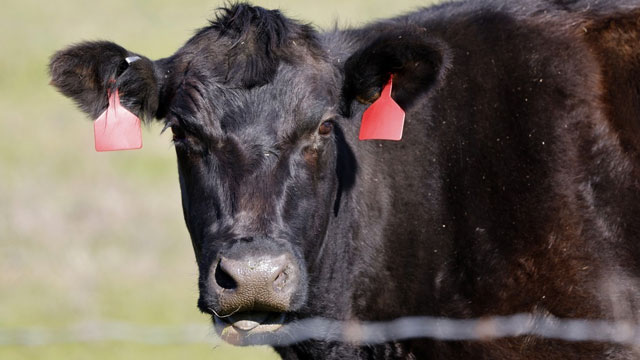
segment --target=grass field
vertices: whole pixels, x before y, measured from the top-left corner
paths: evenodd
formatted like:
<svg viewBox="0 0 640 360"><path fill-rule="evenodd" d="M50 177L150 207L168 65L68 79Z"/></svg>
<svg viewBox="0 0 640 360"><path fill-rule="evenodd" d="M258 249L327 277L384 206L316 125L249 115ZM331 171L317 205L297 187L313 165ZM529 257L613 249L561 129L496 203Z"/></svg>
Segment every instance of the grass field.
<svg viewBox="0 0 640 360"><path fill-rule="evenodd" d="M196 28L203 26L221 1L113 0L100 2L64 1L9 0L4 2L0 16L0 335L30 329L52 332L86 322L119 322L144 326L166 327L208 323L208 319L196 310L196 269L189 239L182 220L174 154L167 134L159 135L160 127L156 124L145 129L143 151L98 154L93 151L92 125L71 103L48 86L46 67L49 57L54 51L74 42L96 39L112 40L129 49L153 58L168 56L187 40ZM68 339L60 343L21 345L0 337L0 359L211 359L278 358L270 348L235 348L225 345L216 345L211 332L206 332L193 344L148 344L133 340L76 342ZM384 1L380 0L339 1L335 0L313 1L276 0L255 2L266 7L282 9L287 15L328 28L337 20L342 25L357 25L371 19L399 14L427 4L429 0Z"/></svg>

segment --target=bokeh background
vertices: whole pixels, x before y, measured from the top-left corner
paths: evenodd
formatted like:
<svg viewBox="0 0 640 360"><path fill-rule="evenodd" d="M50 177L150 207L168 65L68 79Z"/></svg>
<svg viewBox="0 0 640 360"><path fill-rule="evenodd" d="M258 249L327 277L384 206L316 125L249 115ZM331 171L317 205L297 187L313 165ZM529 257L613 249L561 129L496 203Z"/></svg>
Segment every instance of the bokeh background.
<svg viewBox="0 0 640 360"><path fill-rule="evenodd" d="M170 55L213 15L216 8L225 3L215 0L139 0L80 1L5 0L0 11L0 359L278 359L277 355L268 347L237 348L219 343L209 325L209 319L196 310L197 272L189 238L182 219L174 152L168 134L160 135L161 126L154 124L144 129L144 148L139 151L96 153L93 149L92 123L65 98L48 85L47 62L53 52L74 42L101 39L115 41L126 48L154 59ZM269 0L253 2L268 8L279 8L288 16L312 23L321 28L356 26L371 20L401 14L429 4L430 0L335 0L315 1Z"/></svg>

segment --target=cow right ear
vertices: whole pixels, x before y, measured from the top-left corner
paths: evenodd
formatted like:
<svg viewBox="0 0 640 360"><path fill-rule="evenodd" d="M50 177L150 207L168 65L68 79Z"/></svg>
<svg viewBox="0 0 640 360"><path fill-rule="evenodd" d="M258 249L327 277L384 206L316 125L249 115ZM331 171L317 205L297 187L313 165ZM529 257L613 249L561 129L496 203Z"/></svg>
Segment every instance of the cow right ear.
<svg viewBox="0 0 640 360"><path fill-rule="evenodd" d="M155 117L158 108L159 86L154 63L147 58L130 52L113 42L100 41L102 42L87 42L72 46L56 53L51 59L49 67L51 82L62 94L73 99L85 113L95 119L108 107L108 94L117 89L119 93L121 104L139 117L146 119Z"/></svg>
<svg viewBox="0 0 640 360"><path fill-rule="evenodd" d="M425 29L411 27L388 32L379 36L350 56L344 66L344 79L342 91L342 107L345 114L350 115L351 103L356 100L364 104L370 104L378 98L384 85L388 82L393 75L393 88L392 97L406 111L420 95L428 91L436 82L445 68L446 49L443 45L428 38Z"/></svg>

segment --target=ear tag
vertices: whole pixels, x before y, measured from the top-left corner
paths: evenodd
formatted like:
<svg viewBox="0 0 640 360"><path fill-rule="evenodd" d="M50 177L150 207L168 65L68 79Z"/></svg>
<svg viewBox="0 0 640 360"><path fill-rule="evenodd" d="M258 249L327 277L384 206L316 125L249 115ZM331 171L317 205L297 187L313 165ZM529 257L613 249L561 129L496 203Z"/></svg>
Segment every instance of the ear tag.
<svg viewBox="0 0 640 360"><path fill-rule="evenodd" d="M109 106L98 118L94 123L94 130L95 148L97 152L138 149L142 148L141 122L139 118L121 105L118 90L109 95Z"/></svg>
<svg viewBox="0 0 640 360"><path fill-rule="evenodd" d="M363 113L359 136L359 140L401 140L402 136L405 116L405 111L391 98L392 82L392 78L390 78L388 83L384 87L379 98Z"/></svg>

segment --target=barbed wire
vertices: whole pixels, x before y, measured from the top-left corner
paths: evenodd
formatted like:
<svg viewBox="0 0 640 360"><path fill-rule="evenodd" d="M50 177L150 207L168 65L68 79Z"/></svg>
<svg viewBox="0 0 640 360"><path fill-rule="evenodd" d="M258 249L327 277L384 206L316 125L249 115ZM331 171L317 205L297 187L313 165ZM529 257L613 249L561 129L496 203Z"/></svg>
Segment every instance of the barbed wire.
<svg viewBox="0 0 640 360"><path fill-rule="evenodd" d="M471 319L457 319L425 316L419 317L407 317L385 322L370 322L340 321L322 318L314 318L301 320L285 325L278 332L252 336L247 339L246 344L264 344L284 346L308 340L335 341L364 345L372 345L395 341L419 338L429 338L439 340L476 340L483 341L502 338L528 335L543 338L579 342L590 341L640 346L640 326L634 322L584 319L563 319L544 314L523 313L506 316L496 316ZM10 329L0 329L0 345L38 346L62 343L77 343L117 341L135 342L150 344L185 344L206 343L214 345L221 343L218 337L213 336L212 326L201 324L192 324L180 326L145 326L125 323L109 322L83 323L62 329L36 328Z"/></svg>

